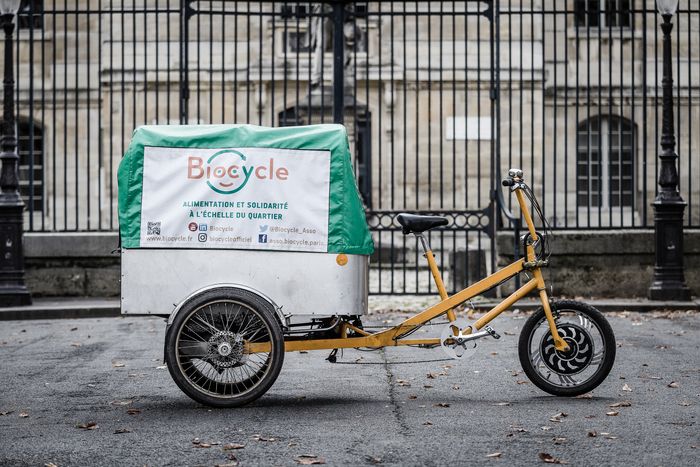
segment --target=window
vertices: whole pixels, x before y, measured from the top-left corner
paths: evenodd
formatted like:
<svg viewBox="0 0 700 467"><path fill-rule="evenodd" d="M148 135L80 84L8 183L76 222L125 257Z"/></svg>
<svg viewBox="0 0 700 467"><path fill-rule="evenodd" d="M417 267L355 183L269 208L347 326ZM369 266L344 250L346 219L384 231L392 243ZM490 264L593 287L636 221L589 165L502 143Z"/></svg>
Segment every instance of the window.
<svg viewBox="0 0 700 467"><path fill-rule="evenodd" d="M635 131L634 124L625 118L614 116L597 116L579 124L577 132L577 181L576 185L577 195L577 206L582 207L599 207L603 208L633 205L634 185L634 151Z"/></svg>
<svg viewBox="0 0 700 467"><path fill-rule="evenodd" d="M18 21L18 30L27 29L43 29L43 0L21 0L17 21Z"/></svg>
<svg viewBox="0 0 700 467"><path fill-rule="evenodd" d="M43 129L37 122L33 122L27 118L23 118L18 121L17 129L18 139L17 149L19 157L19 162L18 173L19 177L20 193L25 204L30 212L39 212L43 211L44 191L44 167L43 163L44 159L43 148Z"/></svg>
<svg viewBox="0 0 700 467"><path fill-rule="evenodd" d="M632 13L630 10L632 0L575 0L575 25L578 27L623 27L627 28L632 27Z"/></svg>

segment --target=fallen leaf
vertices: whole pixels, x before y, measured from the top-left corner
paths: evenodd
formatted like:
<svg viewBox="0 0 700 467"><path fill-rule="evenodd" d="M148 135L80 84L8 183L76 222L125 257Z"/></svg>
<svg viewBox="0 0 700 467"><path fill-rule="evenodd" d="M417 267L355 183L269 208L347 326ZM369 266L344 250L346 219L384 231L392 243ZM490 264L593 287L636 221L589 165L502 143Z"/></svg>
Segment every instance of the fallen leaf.
<svg viewBox="0 0 700 467"><path fill-rule="evenodd" d="M567 440L567 438L563 437L557 437L553 438L554 445L560 445L566 442Z"/></svg>
<svg viewBox="0 0 700 467"><path fill-rule="evenodd" d="M192 444L199 444L201 442L199 438L195 438L192 440Z"/></svg>
<svg viewBox="0 0 700 467"><path fill-rule="evenodd" d="M609 435L604 437L607 439L613 440L619 438L616 436Z"/></svg>
<svg viewBox="0 0 700 467"><path fill-rule="evenodd" d="M424 385L423 387L427 389L429 388L433 388L433 386L431 385Z"/></svg>
<svg viewBox="0 0 700 467"><path fill-rule="evenodd" d="M0 416L8 415L14 412L15 411L11 410L9 411L4 411L0 412Z"/></svg>
<svg viewBox="0 0 700 467"><path fill-rule="evenodd" d="M133 403L133 400L131 399L129 400L114 400L110 402L110 405L117 406L125 406L129 405Z"/></svg>
<svg viewBox="0 0 700 467"><path fill-rule="evenodd" d="M589 437L595 437L597 436L597 432L594 430L590 430L590 432L589 430L587 434L588 436Z"/></svg>
<svg viewBox="0 0 700 467"><path fill-rule="evenodd" d="M513 336L516 334L514 332L508 331L504 331L505 336L506 335Z"/></svg>
<svg viewBox="0 0 700 467"><path fill-rule="evenodd" d="M577 399L592 399L593 397L592 393L584 393L586 394L581 394L577 396L574 397Z"/></svg>
<svg viewBox="0 0 700 467"><path fill-rule="evenodd" d="M76 347L80 347L83 345L79 342L73 342L72 341L71 346Z"/></svg>
<svg viewBox="0 0 700 467"><path fill-rule="evenodd" d="M115 434L131 433L132 432L130 429L126 428L122 428L115 430L114 433Z"/></svg>
<svg viewBox="0 0 700 467"><path fill-rule="evenodd" d="M457 385L453 385L452 388L454 390L459 390L460 388L461 387Z"/></svg>
<svg viewBox="0 0 700 467"><path fill-rule="evenodd" d="M499 403L495 403L492 405L499 406L509 406L511 405L510 402L497 402Z"/></svg>
<svg viewBox="0 0 700 467"><path fill-rule="evenodd" d="M272 437L267 437L266 437L258 434L254 435L252 439L256 441L268 442L272 442L276 441L276 438Z"/></svg>
<svg viewBox="0 0 700 467"><path fill-rule="evenodd" d="M511 426L512 431L519 432L528 432L528 430L523 427L515 426Z"/></svg>
<svg viewBox="0 0 700 467"><path fill-rule="evenodd" d="M296 462L301 465L313 465L324 464L326 463L324 459L320 458L315 455L306 454L302 454L295 459Z"/></svg>
<svg viewBox="0 0 700 467"><path fill-rule="evenodd" d="M610 408L626 407L630 407L631 406L631 402L627 401L620 401L622 402L617 402L609 405Z"/></svg>
<svg viewBox="0 0 700 467"><path fill-rule="evenodd" d="M617 411L611 411L606 413L607 416L615 416L619 415L619 412Z"/></svg>
<svg viewBox="0 0 700 467"><path fill-rule="evenodd" d="M437 407L447 408L450 407L450 404L448 403L437 403L432 406Z"/></svg>
<svg viewBox="0 0 700 467"><path fill-rule="evenodd" d="M85 430L94 430L99 428L99 427L96 422L93 421L89 421L89 422L76 425L76 429L77 428Z"/></svg>
<svg viewBox="0 0 700 467"><path fill-rule="evenodd" d="M632 390L630 386L626 383L625 383L622 388L622 391L631 392L632 392Z"/></svg>
<svg viewBox="0 0 700 467"><path fill-rule="evenodd" d="M409 400L413 400L417 399L417 396L415 395L409 395L408 398Z"/></svg>
<svg viewBox="0 0 700 467"><path fill-rule="evenodd" d="M691 403L686 401L683 401L678 404L678 405L686 407L689 406L693 405Z"/></svg>
<svg viewBox="0 0 700 467"><path fill-rule="evenodd" d="M49 462L44 464L44 467L58 467L58 465L52 462Z"/></svg>
<svg viewBox="0 0 700 467"><path fill-rule="evenodd" d="M405 380L400 379L395 382L400 386L409 387L411 386L411 384L410 382Z"/></svg>
<svg viewBox="0 0 700 467"><path fill-rule="evenodd" d="M428 426L432 425L434 424L430 421L426 421L422 424Z"/></svg>
<svg viewBox="0 0 700 467"><path fill-rule="evenodd" d="M427 373L427 375L426 375L428 379L435 379L436 377L436 375L432 373Z"/></svg>
<svg viewBox="0 0 700 467"><path fill-rule="evenodd" d="M383 463L383 459L380 457L376 457L367 455L365 457L368 462L372 464L379 464Z"/></svg>
<svg viewBox="0 0 700 467"><path fill-rule="evenodd" d="M20 417L18 418L28 418L29 416L29 414L25 412L21 412L18 416Z"/></svg>
<svg viewBox="0 0 700 467"><path fill-rule="evenodd" d="M503 455L502 454L501 452L493 452L495 453L487 454L486 457L489 458L499 458Z"/></svg>
<svg viewBox="0 0 700 467"><path fill-rule="evenodd" d="M549 421L556 422L561 422L561 418L567 417L569 415L566 413L560 412L560 413L553 415L549 420Z"/></svg>
<svg viewBox="0 0 700 467"><path fill-rule="evenodd" d="M204 443L200 442L196 444L194 444L194 447L199 448L210 448L211 446L211 444L209 443Z"/></svg>
<svg viewBox="0 0 700 467"><path fill-rule="evenodd" d="M234 461L229 463L223 464L215 464L215 467L236 467L239 465L237 461L233 460Z"/></svg>
<svg viewBox="0 0 700 467"><path fill-rule="evenodd" d="M291 447L298 446L298 443L294 442L289 442L288 445L288 447Z"/></svg>
<svg viewBox="0 0 700 467"><path fill-rule="evenodd" d="M230 443L223 445L222 449L225 451L242 449L245 448L245 445L236 443Z"/></svg>
<svg viewBox="0 0 700 467"><path fill-rule="evenodd" d="M540 428L544 431L549 431L553 428L548 426L547 426L543 426Z"/></svg>
<svg viewBox="0 0 700 467"><path fill-rule="evenodd" d="M677 382L673 381L667 385L667 387L672 388L678 388L679 386Z"/></svg>
<svg viewBox="0 0 700 467"><path fill-rule="evenodd" d="M115 368L118 368L125 367L125 364L120 362L112 362L112 366Z"/></svg>
<svg viewBox="0 0 700 467"><path fill-rule="evenodd" d="M141 409L135 408L130 408L127 410L127 414L132 415L138 414L141 413Z"/></svg>
<svg viewBox="0 0 700 467"><path fill-rule="evenodd" d="M566 464L568 463L551 455L547 453L541 452L538 455L540 459L541 460L546 463L557 464Z"/></svg>
<svg viewBox="0 0 700 467"><path fill-rule="evenodd" d="M161 370L167 369L167 366L165 365L159 365L161 366L157 366L156 369Z"/></svg>
<svg viewBox="0 0 700 467"><path fill-rule="evenodd" d="M516 383L520 385L525 384L529 384L529 382L524 380L517 380Z"/></svg>

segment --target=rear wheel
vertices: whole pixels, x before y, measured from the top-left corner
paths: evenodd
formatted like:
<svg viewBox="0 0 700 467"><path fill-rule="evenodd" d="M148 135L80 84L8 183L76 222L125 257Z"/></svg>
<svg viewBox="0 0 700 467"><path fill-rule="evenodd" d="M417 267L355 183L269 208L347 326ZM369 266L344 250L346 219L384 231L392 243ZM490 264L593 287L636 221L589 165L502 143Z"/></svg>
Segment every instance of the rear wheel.
<svg viewBox="0 0 700 467"><path fill-rule="evenodd" d="M189 396L198 402L215 407L235 407L247 404L262 396L273 384L280 372L284 357L284 342L281 328L271 304L250 291L234 288L221 288L205 292L186 303L176 316L166 333L166 362L171 375L178 386Z"/></svg>
<svg viewBox="0 0 700 467"><path fill-rule="evenodd" d="M559 396L576 396L593 390L607 377L614 363L616 347L614 334L608 322L598 310L584 303L566 300L553 303L551 307L559 334L569 345L570 349L564 353L555 349L552 335L543 309L539 309L526 321L519 339L519 357L524 371L530 380L541 389L551 394Z"/></svg>

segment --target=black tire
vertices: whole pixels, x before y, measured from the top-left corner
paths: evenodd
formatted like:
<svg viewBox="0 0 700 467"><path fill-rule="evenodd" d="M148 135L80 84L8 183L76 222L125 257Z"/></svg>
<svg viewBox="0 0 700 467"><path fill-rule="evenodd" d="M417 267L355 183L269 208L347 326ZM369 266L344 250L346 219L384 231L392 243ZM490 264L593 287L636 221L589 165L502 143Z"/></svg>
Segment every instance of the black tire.
<svg viewBox="0 0 700 467"><path fill-rule="evenodd" d="M538 387L548 393L559 396L575 396L589 392L602 383L611 370L615 360L616 346L614 334L610 325L600 311L584 303L568 300L551 303L552 310L561 337L571 345L571 351L563 353L553 348L552 336L543 309L538 309L526 322L520 335L518 349L521 365L528 378Z"/></svg>
<svg viewBox="0 0 700 467"><path fill-rule="evenodd" d="M284 358L284 342L281 326L270 303L252 292L232 287L223 287L204 292L190 300L181 308L166 331L165 342L165 360L172 378L184 393L199 403L215 407L238 407L248 404L265 394L276 380L282 367ZM270 342L270 352L248 353L244 351L245 344L252 343Z"/></svg>

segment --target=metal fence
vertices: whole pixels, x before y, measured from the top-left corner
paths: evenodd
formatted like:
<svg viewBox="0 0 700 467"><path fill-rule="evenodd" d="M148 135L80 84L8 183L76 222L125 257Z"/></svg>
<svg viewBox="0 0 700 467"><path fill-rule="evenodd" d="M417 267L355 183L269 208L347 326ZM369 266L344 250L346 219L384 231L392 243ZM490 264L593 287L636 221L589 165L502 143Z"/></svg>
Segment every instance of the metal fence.
<svg viewBox="0 0 700 467"><path fill-rule="evenodd" d="M440 212L450 219L450 225L430 235L452 290L483 275L495 265L495 229L511 227L496 211L498 177L511 166L523 167L554 227L572 229L647 228L653 225L650 204L656 194L657 151L660 133L661 35L653 1L629 0L515 0L451 2L275 2L66 0L53 2L24 1L16 47L21 176L29 231L70 231L117 230L116 169L134 128L143 124L248 123L273 126L341 121L348 127L358 183L377 248L373 261L372 293L434 293L414 239L402 236L394 219L400 211ZM686 226L700 227L700 163L696 157L700 135L700 5L683 0L674 21L677 136L682 194L687 202Z"/></svg>

